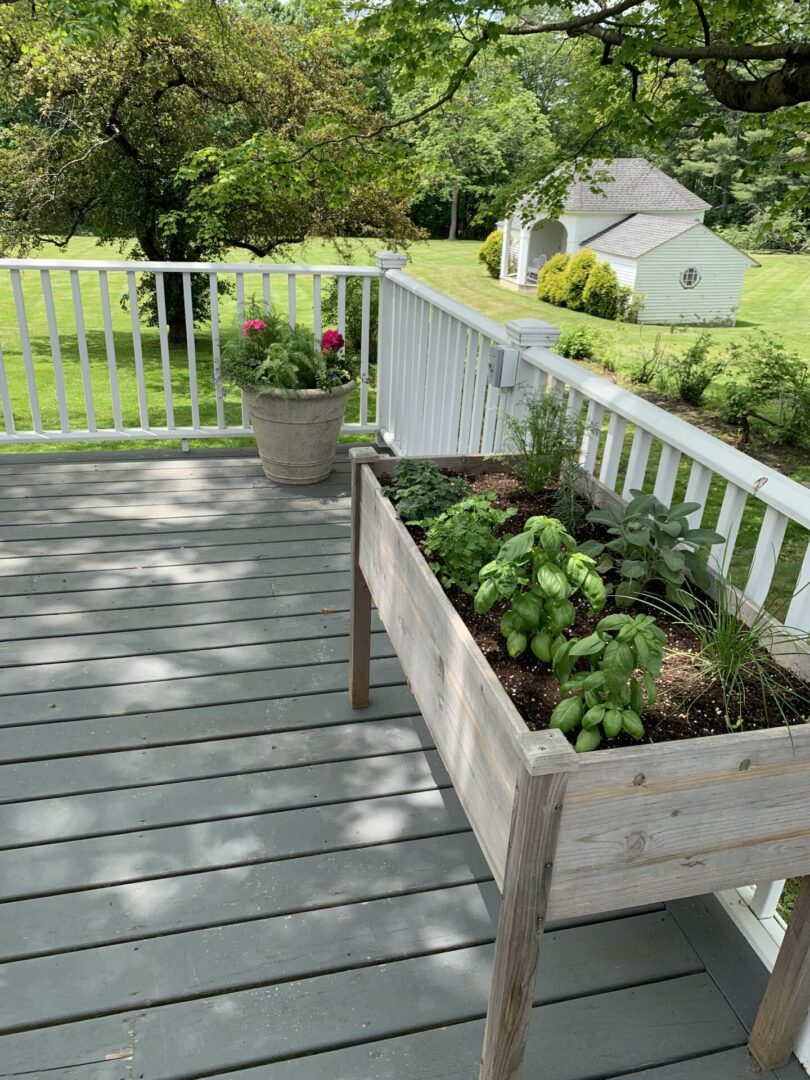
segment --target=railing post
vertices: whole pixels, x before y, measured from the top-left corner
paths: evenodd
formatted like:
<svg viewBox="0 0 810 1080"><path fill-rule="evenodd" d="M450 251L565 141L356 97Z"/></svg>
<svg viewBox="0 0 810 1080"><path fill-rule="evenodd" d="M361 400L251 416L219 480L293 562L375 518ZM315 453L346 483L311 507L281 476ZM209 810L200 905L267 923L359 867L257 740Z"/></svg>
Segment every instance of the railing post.
<svg viewBox="0 0 810 1080"><path fill-rule="evenodd" d="M361 513L362 465L376 461L379 457L372 447L353 447L350 451L352 482L351 552L350 621L349 691L350 704L354 708L363 708L369 705L371 622L371 595L359 565Z"/></svg>
<svg viewBox="0 0 810 1080"><path fill-rule="evenodd" d="M787 1065L795 1048L810 1005L810 876L805 876L802 881L798 897L750 1036L749 1050L764 1071L779 1069Z"/></svg>
<svg viewBox="0 0 810 1080"><path fill-rule="evenodd" d="M505 324L505 330L511 345L522 353L529 349L537 347L550 348L555 344L561 333L559 328L542 320L526 318L511 320ZM521 369L525 372L528 366L524 360L519 367L518 380L515 387L507 393L504 407L508 413L520 419L524 416L523 399L527 394L536 394L540 391L541 369L535 365L531 367L531 383L521 381Z"/></svg>
<svg viewBox="0 0 810 1080"><path fill-rule="evenodd" d="M548 745L523 755L519 763L495 949L495 953L479 1080L519 1080L522 1072L554 861L568 773L577 767L577 757L560 732L548 732Z"/></svg>
<svg viewBox="0 0 810 1080"><path fill-rule="evenodd" d="M386 278L389 270L402 270L407 262L407 256L385 251L375 254L375 262L381 273L379 285L377 377L377 427L380 432L393 430L392 418L393 414L392 388L396 353L398 343L394 339L394 284Z"/></svg>

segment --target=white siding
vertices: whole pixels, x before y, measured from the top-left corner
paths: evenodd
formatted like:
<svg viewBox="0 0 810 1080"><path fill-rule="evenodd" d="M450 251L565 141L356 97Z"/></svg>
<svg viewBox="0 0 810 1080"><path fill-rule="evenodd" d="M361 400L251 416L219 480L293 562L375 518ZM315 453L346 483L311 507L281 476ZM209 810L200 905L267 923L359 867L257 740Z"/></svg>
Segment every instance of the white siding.
<svg viewBox="0 0 810 1080"><path fill-rule="evenodd" d="M596 253L599 259L609 262L616 274L618 280L621 285L626 287L635 288L638 265L636 260L631 258L613 255L604 255Z"/></svg>
<svg viewBox="0 0 810 1080"><path fill-rule="evenodd" d="M754 263L705 228L697 228L676 237L639 258L635 289L645 295L639 318L640 322L698 324L703 323L734 324L746 267ZM680 284L681 273L689 267L696 267L702 276L697 286L687 289Z"/></svg>
<svg viewBox="0 0 810 1080"><path fill-rule="evenodd" d="M560 220L567 230L567 252L572 253L579 251L581 247L586 246L585 241L593 235L619 223L630 215L623 213L574 212L561 215Z"/></svg>

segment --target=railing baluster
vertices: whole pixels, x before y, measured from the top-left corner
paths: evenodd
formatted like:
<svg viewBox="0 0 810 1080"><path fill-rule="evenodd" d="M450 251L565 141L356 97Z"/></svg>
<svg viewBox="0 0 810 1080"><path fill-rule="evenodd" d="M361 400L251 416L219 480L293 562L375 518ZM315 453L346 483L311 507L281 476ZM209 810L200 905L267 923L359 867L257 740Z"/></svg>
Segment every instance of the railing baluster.
<svg viewBox="0 0 810 1080"><path fill-rule="evenodd" d="M209 275L210 304L211 316L210 320L211 326L213 373L217 428L221 431L225 429L225 417L221 367L217 274L212 271Z"/></svg>
<svg viewBox="0 0 810 1080"><path fill-rule="evenodd" d="M586 416L586 423L580 453L580 464L586 473L592 475L594 471L600 438L604 411L604 406L591 399L588 405Z"/></svg>
<svg viewBox="0 0 810 1080"><path fill-rule="evenodd" d="M58 332L50 274L49 270L41 270L40 274L42 291L45 305L53 365L61 432L70 432L70 423L65 391L64 375L62 362L61 345Z"/></svg>
<svg viewBox="0 0 810 1080"><path fill-rule="evenodd" d="M667 506L671 504L677 478L681 457L680 451L664 442L662 449L655 481L654 496Z"/></svg>
<svg viewBox="0 0 810 1080"><path fill-rule="evenodd" d="M288 319L290 327L294 327L296 322L296 274L288 274Z"/></svg>
<svg viewBox="0 0 810 1080"><path fill-rule="evenodd" d="M70 278L75 319L80 366L88 427L88 431L93 433L97 430L87 341L79 276L79 272L75 270L70 270Z"/></svg>
<svg viewBox="0 0 810 1080"><path fill-rule="evenodd" d="M174 417L172 383L171 360L169 345L164 283L164 276L162 272L157 272L155 276L158 324L166 414L166 426L169 431L174 429Z"/></svg>
<svg viewBox="0 0 810 1080"><path fill-rule="evenodd" d="M104 333L113 417L113 424L116 431L123 432L124 428L121 405L117 366L117 360L112 322L112 316L107 272L102 270L99 274L99 283Z"/></svg>
<svg viewBox="0 0 810 1080"><path fill-rule="evenodd" d="M788 518L771 507L767 507L763 520L744 593L752 603L758 607L765 603L774 575L788 522Z"/></svg>
<svg viewBox="0 0 810 1080"><path fill-rule="evenodd" d="M599 480L607 487L614 491L618 475L627 424L627 420L622 416L614 412L610 417L600 469Z"/></svg>
<svg viewBox="0 0 810 1080"><path fill-rule="evenodd" d="M236 273L235 277L236 293L237 319L240 326L245 320L245 298L244 273Z"/></svg>
<svg viewBox="0 0 810 1080"><path fill-rule="evenodd" d="M804 634L810 631L810 544L809 542L797 579L796 586L785 620L785 625L790 629Z"/></svg>
<svg viewBox="0 0 810 1080"><path fill-rule="evenodd" d="M430 347L427 366L426 397L426 413L427 419L423 453L435 453L436 440L440 407L437 377L441 370L441 365L446 352L446 344L450 318L444 313L433 308L432 314Z"/></svg>
<svg viewBox="0 0 810 1080"><path fill-rule="evenodd" d="M470 421L470 438L468 446L468 453L480 453L483 443L484 412L488 385L490 351L493 344L490 338L482 336L480 351L480 359L476 375L474 395Z"/></svg>
<svg viewBox="0 0 810 1080"><path fill-rule="evenodd" d="M346 293L347 283L345 274L337 277L337 328L341 334L345 337L346 329Z"/></svg>
<svg viewBox="0 0 810 1080"><path fill-rule="evenodd" d="M4 419L4 430L7 435L15 435L16 429L6 372L2 345L0 342L0 405L2 408Z"/></svg>
<svg viewBox="0 0 810 1080"><path fill-rule="evenodd" d="M189 392L191 407L191 426L196 430L200 428L200 417L196 362L196 349L191 274L184 271L182 276L187 350L189 377Z"/></svg>
<svg viewBox="0 0 810 1080"><path fill-rule="evenodd" d="M133 350L139 411L141 427L145 430L149 430L149 420L143 359L137 291L136 275L134 271L127 271L128 297L133 343Z"/></svg>
<svg viewBox="0 0 810 1080"><path fill-rule="evenodd" d="M444 405L442 419L442 430L439 445L440 453L454 454L458 448L458 420L461 402L461 394L464 363L468 347L468 328L458 320L454 320L453 328L445 361L444 381L442 399Z"/></svg>
<svg viewBox="0 0 810 1080"><path fill-rule="evenodd" d="M689 502L696 502L700 504L699 509L690 514L687 518L690 528L698 528L701 524L713 474L709 468L696 461L692 463L684 501Z"/></svg>
<svg viewBox="0 0 810 1080"><path fill-rule="evenodd" d="M26 377L28 395L32 421L32 428L35 433L41 434L43 430L37 384L29 333L20 270L11 269L11 280L18 324L20 343Z"/></svg>
<svg viewBox="0 0 810 1080"><path fill-rule="evenodd" d="M482 335L476 331L471 331L471 336L464 375L464 382L462 394L461 411L459 437L459 452L464 453L469 452L476 377L478 368L482 360Z"/></svg>
<svg viewBox="0 0 810 1080"><path fill-rule="evenodd" d="M580 417L584 401L584 393L574 387L569 388L568 400L566 410L567 416L573 421L577 421Z"/></svg>
<svg viewBox="0 0 810 1080"><path fill-rule="evenodd" d="M268 315L272 313L272 301L270 275L265 272L262 276L263 312Z"/></svg>
<svg viewBox="0 0 810 1080"><path fill-rule="evenodd" d="M370 342L371 278L363 277L361 288L361 339L360 362L360 402L359 421L362 426L368 425L369 421Z"/></svg>
<svg viewBox="0 0 810 1080"><path fill-rule="evenodd" d="M641 427L636 426L633 437L622 493L623 498L628 499L632 498L631 491L642 489L646 473L647 465L652 444L652 434Z"/></svg>
<svg viewBox="0 0 810 1080"><path fill-rule="evenodd" d="M321 276L316 273L313 277L313 336L316 349L320 347L322 334L321 305Z"/></svg>
<svg viewBox="0 0 810 1080"><path fill-rule="evenodd" d="M487 391L482 438L482 452L486 454L494 452L495 447L495 435L498 413L500 394L498 389L487 383Z"/></svg>
<svg viewBox="0 0 810 1080"><path fill-rule="evenodd" d="M731 562L747 498L746 492L729 481L726 487L716 527L716 531L727 539L725 543L716 545L712 550L709 562L722 577L726 575Z"/></svg>

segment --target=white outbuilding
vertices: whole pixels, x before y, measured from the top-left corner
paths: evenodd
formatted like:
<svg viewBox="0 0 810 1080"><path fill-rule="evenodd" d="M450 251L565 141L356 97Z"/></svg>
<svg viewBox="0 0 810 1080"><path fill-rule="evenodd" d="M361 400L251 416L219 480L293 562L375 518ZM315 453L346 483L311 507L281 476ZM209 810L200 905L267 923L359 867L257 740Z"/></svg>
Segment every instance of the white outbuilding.
<svg viewBox="0 0 810 1080"><path fill-rule="evenodd" d="M593 174L599 176L598 185L587 179L576 179L569 188L561 213L556 219L528 209L529 199L522 200L512 217L498 224L503 234L501 279L514 286L534 288L541 266L558 251L573 254L587 248L612 266L620 283L640 294L639 322L670 324L734 325L746 268L760 264L702 224L709 204L641 157L594 163Z"/></svg>

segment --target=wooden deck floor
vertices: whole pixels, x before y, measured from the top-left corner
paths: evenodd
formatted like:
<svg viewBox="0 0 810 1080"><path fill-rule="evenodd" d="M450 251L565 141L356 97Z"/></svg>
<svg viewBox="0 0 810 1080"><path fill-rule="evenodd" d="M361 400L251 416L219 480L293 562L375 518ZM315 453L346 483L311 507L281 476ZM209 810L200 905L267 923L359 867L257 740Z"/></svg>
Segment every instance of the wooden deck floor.
<svg viewBox="0 0 810 1080"><path fill-rule="evenodd" d="M330 481L313 489L280 489L266 482L250 454L0 457L0 1076L57 1080L155 1080L211 1076L271 1080L476 1080L498 896L384 633L375 627L371 709L355 715L347 705L348 465L344 456ZM538 982L526 1080L742 1080L752 1075L745 1034L762 990L765 973L712 899L615 914L549 932ZM781 1080L805 1076L795 1063L778 1075Z"/></svg>

